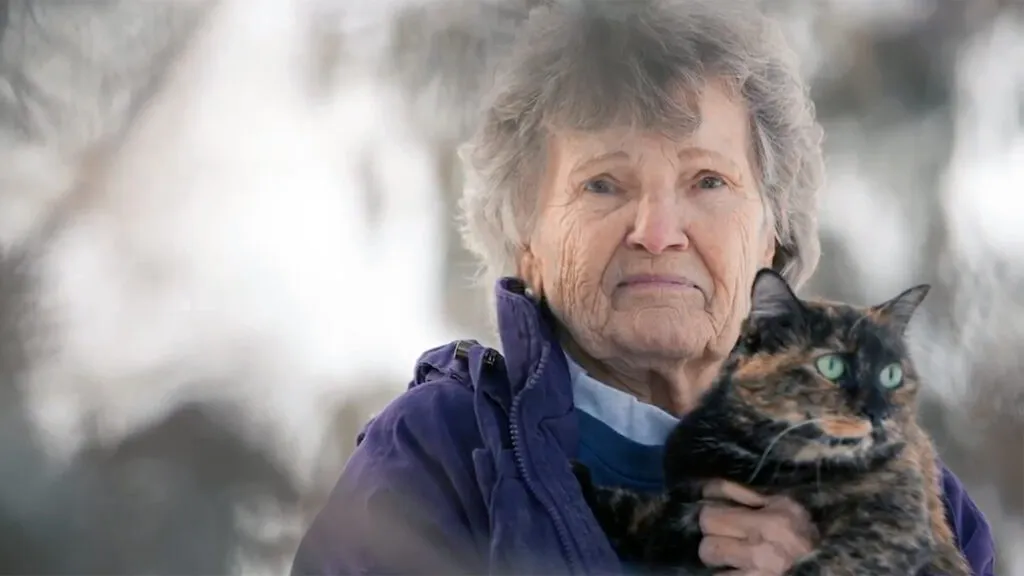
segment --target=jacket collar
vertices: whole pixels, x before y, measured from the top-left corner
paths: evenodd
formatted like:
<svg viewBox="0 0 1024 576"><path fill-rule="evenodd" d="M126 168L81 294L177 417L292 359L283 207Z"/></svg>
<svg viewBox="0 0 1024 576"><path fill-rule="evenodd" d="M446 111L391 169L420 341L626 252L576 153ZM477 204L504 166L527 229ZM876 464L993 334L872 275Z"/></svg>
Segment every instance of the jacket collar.
<svg viewBox="0 0 1024 576"><path fill-rule="evenodd" d="M498 330L513 396L518 395L527 385L530 377L541 360L554 348L559 348L551 315L546 306L527 294L525 285L519 278L507 277L498 281L495 288Z"/></svg>
<svg viewBox="0 0 1024 576"><path fill-rule="evenodd" d="M582 573L616 573L621 569L618 560L580 495L578 485L566 461L576 457L579 444L579 426L574 410L571 378L567 359L558 342L555 319L546 305L527 296L522 280L504 277L496 286L498 327L505 358L507 385L511 385L512 408L510 418L514 432L518 432L524 457L525 479L535 479L534 492L549 509L556 522L565 529L564 543L570 549L563 551L576 560L572 564Z"/></svg>
<svg viewBox="0 0 1024 576"><path fill-rule="evenodd" d="M566 418L573 410L572 386L568 363L558 341L555 318L547 306L526 294L525 284L517 278L507 277L498 281L495 289L499 332L511 398L519 398L523 409L524 426L536 425L545 420L557 429L552 431L567 453L574 454L578 440L574 425Z"/></svg>

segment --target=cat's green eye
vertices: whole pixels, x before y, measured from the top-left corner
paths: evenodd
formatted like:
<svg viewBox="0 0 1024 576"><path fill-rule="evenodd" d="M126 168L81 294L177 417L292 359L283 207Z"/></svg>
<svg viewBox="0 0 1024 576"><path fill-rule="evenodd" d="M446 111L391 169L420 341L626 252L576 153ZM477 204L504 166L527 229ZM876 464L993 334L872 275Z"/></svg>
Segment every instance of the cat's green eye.
<svg viewBox="0 0 1024 576"><path fill-rule="evenodd" d="M834 354L828 354L818 358L816 362L816 366L819 372L826 378L833 381L837 381L844 375L846 368L846 364L844 360L840 355Z"/></svg>
<svg viewBox="0 0 1024 576"><path fill-rule="evenodd" d="M888 389L893 389L898 387L902 384L903 378L903 371L901 365L898 363L893 363L886 366L880 373L879 377L881 385Z"/></svg>

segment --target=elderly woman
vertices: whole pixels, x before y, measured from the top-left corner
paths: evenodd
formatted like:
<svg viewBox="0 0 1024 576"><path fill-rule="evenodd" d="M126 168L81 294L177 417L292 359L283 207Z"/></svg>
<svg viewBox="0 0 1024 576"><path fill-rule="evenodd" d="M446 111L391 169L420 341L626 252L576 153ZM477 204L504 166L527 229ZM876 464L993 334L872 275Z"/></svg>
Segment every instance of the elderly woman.
<svg viewBox="0 0 1024 576"><path fill-rule="evenodd" d="M612 573L623 569L584 500L569 463L574 458L589 466L598 483L652 491L662 488L661 446L673 424L691 409L711 383L738 336L756 270L770 265L798 286L813 272L819 255L815 211L822 170L820 135L805 88L782 38L762 14L725 0L607 0L600 2L565 2L534 11L520 35L465 155L469 177L463 200L466 240L494 278L501 353L466 340L431 350L418 361L412 386L368 425L329 502L298 549L294 573ZM718 483L707 489L725 503L703 508L701 556L705 563L745 574L780 574L815 546L815 534L804 512L794 502L766 499L740 486ZM989 526L953 475L944 472L947 511L976 575L992 574L994 552Z"/></svg>

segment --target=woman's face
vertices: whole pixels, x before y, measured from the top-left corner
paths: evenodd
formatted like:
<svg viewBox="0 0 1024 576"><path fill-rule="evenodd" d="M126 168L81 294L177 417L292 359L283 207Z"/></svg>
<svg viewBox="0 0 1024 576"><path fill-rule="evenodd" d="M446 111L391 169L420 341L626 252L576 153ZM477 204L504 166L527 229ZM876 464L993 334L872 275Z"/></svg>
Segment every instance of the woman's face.
<svg viewBox="0 0 1024 576"><path fill-rule="evenodd" d="M702 123L689 137L675 141L662 136L622 130L597 133L557 133L550 138L537 224L520 263L520 273L535 292L542 293L577 345L594 359L630 358L639 363L722 357L732 348L749 307L749 293L756 270L770 264L774 251L774 238L756 183L747 108L718 83L709 83L699 100Z"/></svg>

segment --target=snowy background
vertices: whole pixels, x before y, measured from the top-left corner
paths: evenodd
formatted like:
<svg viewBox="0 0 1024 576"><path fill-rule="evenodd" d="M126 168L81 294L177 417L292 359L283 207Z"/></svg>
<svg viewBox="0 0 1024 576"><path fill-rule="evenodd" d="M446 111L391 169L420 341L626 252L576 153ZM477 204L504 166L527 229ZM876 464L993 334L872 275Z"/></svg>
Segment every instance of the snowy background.
<svg viewBox="0 0 1024 576"><path fill-rule="evenodd" d="M453 147L465 135L490 59L499 55L531 0L240 0L108 1L0 0L0 433L0 571L43 573L285 573L301 529L322 502L366 418L404 388L420 351L460 336L489 340L485 292L472 286L473 263L459 246L451 216L460 185ZM1024 8L1017 0L764 0L784 21L812 79L829 155L829 186L822 200L823 263L807 292L864 303L882 300L917 282L935 285L913 336L918 361L932 386L921 412L949 465L965 482L999 533L1001 574L1024 575L1024 331Z"/></svg>

